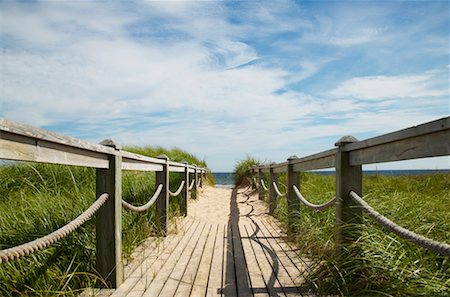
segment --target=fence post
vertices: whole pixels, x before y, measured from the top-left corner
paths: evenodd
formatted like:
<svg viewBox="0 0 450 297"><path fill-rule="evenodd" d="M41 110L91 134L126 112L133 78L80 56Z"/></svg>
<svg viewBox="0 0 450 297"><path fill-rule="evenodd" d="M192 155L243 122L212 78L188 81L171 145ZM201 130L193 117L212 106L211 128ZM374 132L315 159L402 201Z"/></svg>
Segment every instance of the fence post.
<svg viewBox="0 0 450 297"><path fill-rule="evenodd" d="M352 190L362 197L362 165L351 166L349 161L349 152L345 152L345 144L356 142L359 140L351 136L344 136L334 145L338 147L335 160L336 172L336 229L337 256L340 257L345 251L345 246L354 241L358 238L359 232L358 226L361 222L361 209L350 199L349 194Z"/></svg>
<svg viewBox="0 0 450 297"><path fill-rule="evenodd" d="M273 165L276 163L272 163L270 164L269 177L269 213L272 214L273 214L276 207L277 194L275 190L275 188L273 184L277 182L277 175L274 171Z"/></svg>
<svg viewBox="0 0 450 297"><path fill-rule="evenodd" d="M122 284L123 280L122 243L122 223L121 218L122 204L122 175L120 147L111 140L103 140L100 144L111 147L117 150L117 154L109 156L109 169L96 169L96 193L97 197L104 193L108 193L109 197L105 203L98 211L96 217L96 269L109 287L116 288Z"/></svg>
<svg viewBox="0 0 450 297"><path fill-rule="evenodd" d="M203 169L201 169L200 172L200 188L203 188Z"/></svg>
<svg viewBox="0 0 450 297"><path fill-rule="evenodd" d="M189 170L188 163L189 162L185 161L182 163L185 164L185 168L184 166L185 171L182 174L182 183L184 180L184 187L182 191L181 200L180 210L183 215L186 216L187 216L187 202L189 195Z"/></svg>
<svg viewBox="0 0 450 297"><path fill-rule="evenodd" d="M295 155L288 158L287 171L287 193L288 215L288 227L292 232L294 223L300 219L300 202L293 188L294 184L300 191L300 173L294 171L294 166L293 161L299 158Z"/></svg>
<svg viewBox="0 0 450 297"><path fill-rule="evenodd" d="M264 190L261 184L261 180L263 177L262 169L259 166L258 169L258 181L257 179L258 185L258 199L260 200L264 200Z"/></svg>
<svg viewBox="0 0 450 297"><path fill-rule="evenodd" d="M193 180L194 178L194 183L193 187L191 191L191 199L197 199L197 190L198 174L198 169L196 164L194 164L195 168L194 169L194 175Z"/></svg>
<svg viewBox="0 0 450 297"><path fill-rule="evenodd" d="M251 177L252 175L251 184L251 189L253 190L257 189L256 186L255 179L256 167L254 166L252 166L251 171Z"/></svg>
<svg viewBox="0 0 450 297"><path fill-rule="evenodd" d="M157 217L159 221L161 229L162 235L165 236L167 235L168 220L169 200L169 161L168 163L169 158L165 155L161 155L157 157L160 159L165 160L165 163L162 165L164 170L156 172L156 187L158 187L161 183L163 186L162 190L157 199L156 204Z"/></svg>

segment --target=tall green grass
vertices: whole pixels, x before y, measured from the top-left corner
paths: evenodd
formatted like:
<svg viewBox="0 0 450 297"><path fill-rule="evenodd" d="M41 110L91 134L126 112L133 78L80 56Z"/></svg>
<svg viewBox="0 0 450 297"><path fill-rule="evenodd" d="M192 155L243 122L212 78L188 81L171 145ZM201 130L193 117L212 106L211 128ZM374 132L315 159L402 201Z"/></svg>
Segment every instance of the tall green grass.
<svg viewBox="0 0 450 297"><path fill-rule="evenodd" d="M290 237L303 256L314 259L309 275L305 275L308 284L321 295L333 294L343 296L450 296L450 259L426 250L404 240L378 226L370 217L364 216L363 223L360 227L361 232L359 238L349 249L360 251L337 262L335 255L335 211L333 207L320 213L301 205L299 210L301 215L299 220L294 223ZM450 222L449 218L450 202L450 174L434 174L430 175L404 176L363 176L363 191L366 201L379 212L405 228L438 241L450 243ZM308 173L301 173L301 192L309 201L319 204L327 201L335 195L335 177ZM287 203L285 198L277 199L276 217L280 220L287 230ZM285 175L279 175L279 184L285 184Z"/></svg>
<svg viewBox="0 0 450 297"><path fill-rule="evenodd" d="M95 169L80 167L26 163L0 166L0 249L5 249L30 241L48 234L71 221L91 205L95 200ZM102 285L102 280L97 275L95 269L95 218L88 221L77 230L49 248L17 260L0 264L0 296L76 296L82 288ZM125 257L130 255L134 248L150 235L158 234L158 228L155 224L155 211L151 207L149 211L139 214L122 210L123 238L123 253ZM123 199L135 205L141 205L146 203L155 190L155 173L125 171L123 175ZM173 161L185 161L206 167L205 162L186 152L179 149L167 150L160 148L147 147L126 149L145 155L155 157L164 153ZM169 215L173 216L179 213L179 201L176 197L171 200ZM171 190L175 192L180 182L180 175L171 173Z"/></svg>

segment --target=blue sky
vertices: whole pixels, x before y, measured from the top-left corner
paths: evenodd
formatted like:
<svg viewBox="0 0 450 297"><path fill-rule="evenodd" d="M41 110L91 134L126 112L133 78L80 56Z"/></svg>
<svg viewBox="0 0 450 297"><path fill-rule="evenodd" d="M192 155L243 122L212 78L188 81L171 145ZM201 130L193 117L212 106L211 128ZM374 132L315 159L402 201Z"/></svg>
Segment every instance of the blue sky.
<svg viewBox="0 0 450 297"><path fill-rule="evenodd" d="M230 171L235 162L248 154L263 160L281 162L291 155L303 156L331 148L337 139L348 134L363 139L447 116L450 108L449 81L449 1L210 1L82 2L71 1L53 2L4 2L0 3L1 80L0 91L0 116L94 142L110 137L123 145L157 145L183 148L205 159L214 171ZM449 157L376 165L380 168L449 168Z"/></svg>

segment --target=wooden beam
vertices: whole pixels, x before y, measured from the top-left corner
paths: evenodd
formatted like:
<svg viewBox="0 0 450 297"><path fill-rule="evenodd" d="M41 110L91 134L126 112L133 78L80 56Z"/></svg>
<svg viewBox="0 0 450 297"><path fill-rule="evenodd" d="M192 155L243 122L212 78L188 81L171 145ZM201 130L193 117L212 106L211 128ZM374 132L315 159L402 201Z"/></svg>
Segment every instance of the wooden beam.
<svg viewBox="0 0 450 297"><path fill-rule="evenodd" d="M41 163L45 163L80 166L99 168L108 168L109 164L109 154L99 153L100 152L86 150L76 147L74 147L32 138L20 135L2 131L0 131L0 159L23 161L28 161Z"/></svg>
<svg viewBox="0 0 450 297"><path fill-rule="evenodd" d="M288 157L287 174L287 192L288 214L288 228L293 232L293 228L300 219L300 202L293 188L294 184L300 191L300 173L294 170L295 162L299 159L295 156Z"/></svg>
<svg viewBox="0 0 450 297"><path fill-rule="evenodd" d="M269 176L269 202L268 200L269 206L269 213L273 215L276 207L277 199L277 194L275 190L275 188L273 184L277 182L277 175L278 174L274 173L274 170L271 166Z"/></svg>
<svg viewBox="0 0 450 297"><path fill-rule="evenodd" d="M108 193L109 197L105 203L98 211L96 217L96 249L97 253L96 266L98 273L102 276L109 288L117 288L122 284L123 280L122 242L122 223L121 219L122 203L122 186L121 163L121 154L109 155L109 169L96 169L96 193L97 197L104 193Z"/></svg>
<svg viewBox="0 0 450 297"><path fill-rule="evenodd" d="M163 170L156 173L156 187L158 187L161 183L163 186L162 190L157 199L156 204L156 208L158 221L162 235L165 236L167 235L168 222L169 218L168 216L169 206L169 172L168 157L165 155L161 155L157 158L167 162L163 165Z"/></svg>
<svg viewBox="0 0 450 297"><path fill-rule="evenodd" d="M345 149L350 152L350 165L357 165L385 162L415 159L429 157L433 157L450 155L450 129L447 130L443 130L428 134L419 135L412 138L407 138L390 142L383 143L375 146L365 147L351 151L346 147Z"/></svg>
<svg viewBox="0 0 450 297"><path fill-rule="evenodd" d="M342 257L345 250L345 246L357 239L359 235L359 230L358 225L361 224L362 218L361 208L349 197L349 194L352 190L362 197L362 165L350 165L350 153L345 151L345 146L350 143L358 141L349 135L340 139L336 144L339 148L336 154L336 227L337 256Z"/></svg>

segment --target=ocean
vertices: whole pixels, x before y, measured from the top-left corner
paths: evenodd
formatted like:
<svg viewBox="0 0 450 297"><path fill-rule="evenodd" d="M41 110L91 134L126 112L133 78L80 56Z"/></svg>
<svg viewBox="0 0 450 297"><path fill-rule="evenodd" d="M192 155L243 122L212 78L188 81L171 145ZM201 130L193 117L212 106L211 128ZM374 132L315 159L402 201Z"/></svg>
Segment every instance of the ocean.
<svg viewBox="0 0 450 297"><path fill-rule="evenodd" d="M388 176L409 175L433 174L436 173L449 173L450 175L450 170L441 170L368 170L363 172L364 175L384 175ZM232 173L222 172L212 172L215 179L216 186L221 187L229 187L233 185ZM314 173L322 175L333 175L335 171L315 171Z"/></svg>

